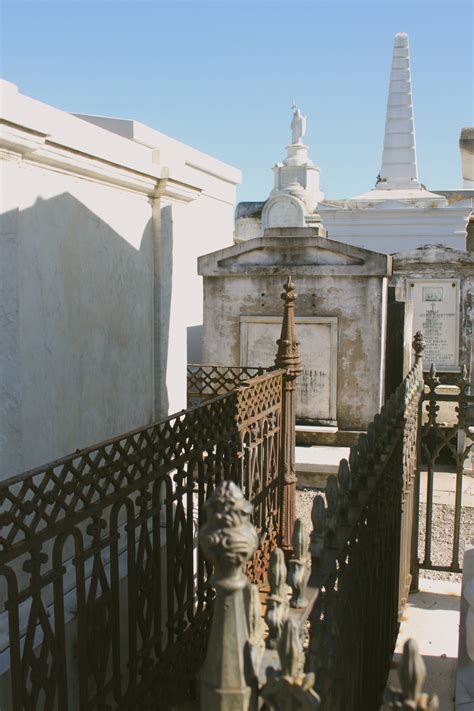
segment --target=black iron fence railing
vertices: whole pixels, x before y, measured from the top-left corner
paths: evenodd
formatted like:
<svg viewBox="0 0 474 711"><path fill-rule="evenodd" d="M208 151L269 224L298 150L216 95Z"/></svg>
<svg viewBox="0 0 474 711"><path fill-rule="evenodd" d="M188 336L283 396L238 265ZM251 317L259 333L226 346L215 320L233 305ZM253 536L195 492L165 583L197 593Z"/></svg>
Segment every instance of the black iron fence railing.
<svg viewBox="0 0 474 711"><path fill-rule="evenodd" d="M410 588L413 553L413 498L417 464L416 442L418 423L418 403L422 388L421 369L416 365L370 426L367 435L362 435L357 446L351 448L351 459L348 464L342 461L338 476L327 493L327 506L316 503L313 512L312 574L309 586L309 609L304 612L310 619L310 638L307 669L315 673L315 688L322 698L321 709L335 711L379 709L398 632L398 621Z"/></svg>
<svg viewBox="0 0 474 711"><path fill-rule="evenodd" d="M249 521L251 510L240 491L230 481L221 485L218 495L208 502L206 523L200 532L200 543L207 557L215 563L216 609L211 625L210 642L201 675L201 709L257 710L259 698L274 709L312 708L322 711L376 711L380 709L397 635L400 615L409 589L414 558L414 495L418 453L417 442L419 403L423 387L420 338L416 340L416 364L350 452L349 461L341 460L338 475L328 478L325 495L316 494L312 511L313 530L309 539L301 521L296 522L292 539L292 554L286 558L281 548L272 554L269 572L270 591L266 599L267 636L261 623L258 595L239 570L258 544ZM410 677L411 690L387 694L386 708L395 708L409 698L425 703L427 708L436 708L436 700L421 695L421 663L412 642L404 651L404 666L417 664ZM306 639L306 662L304 668L301 638ZM291 587L291 598L287 591L287 582Z"/></svg>
<svg viewBox="0 0 474 711"><path fill-rule="evenodd" d="M420 437L421 455L420 518L419 522L420 536L420 568L424 569L457 572L462 572L462 557L465 544L470 540L470 523L468 519L468 510L463 508L463 476L474 474L474 395L470 394L470 383L464 367L456 378L447 374L437 374L433 365L425 378L425 385L421 403L421 432ZM436 501L435 491L438 487L449 492L441 503ZM447 546L433 546L434 537L440 534ZM436 521L442 518L443 527L441 531L435 531ZM444 479L445 485L436 487L438 479ZM442 517L436 515L439 507L443 508Z"/></svg>
<svg viewBox="0 0 474 711"><path fill-rule="evenodd" d="M252 522L257 532L257 547L246 568L247 577L260 585L268 572L270 555L292 526L289 516L294 516L294 448L288 445L294 435L293 392L298 363L293 314L296 295L289 278L283 295L285 306L281 337L276 360L282 362L266 373L240 369L233 381L197 406L150 425L106 441L0 483L0 685L3 706L19 711L87 711L111 709L168 709L193 697L193 688L206 645L214 595L210 582L212 568L198 548L197 535L206 503L222 480L236 481L253 507Z"/></svg>
<svg viewBox="0 0 474 711"><path fill-rule="evenodd" d="M102 709L107 704L132 707L143 702L150 683L170 700L186 693L203 656L213 594L208 583L211 569L197 549L196 536L204 504L221 480L232 479L240 484L254 507L254 522L259 534L259 546L248 568L249 578L260 583L268 567L269 555L279 541L282 486L279 478L283 370L250 381L236 390L154 424L107 441L0 484L0 568L3 615L8 628L11 677L11 709L46 709L59 708ZM71 696L78 693L80 703L71 705ZM67 659L72 649L76 649L77 659Z"/></svg>
<svg viewBox="0 0 474 711"><path fill-rule="evenodd" d="M187 404L188 408L197 405L206 400L231 391L249 379L255 377L264 373L264 368L260 367L249 367L227 366L196 364L189 364L187 368Z"/></svg>

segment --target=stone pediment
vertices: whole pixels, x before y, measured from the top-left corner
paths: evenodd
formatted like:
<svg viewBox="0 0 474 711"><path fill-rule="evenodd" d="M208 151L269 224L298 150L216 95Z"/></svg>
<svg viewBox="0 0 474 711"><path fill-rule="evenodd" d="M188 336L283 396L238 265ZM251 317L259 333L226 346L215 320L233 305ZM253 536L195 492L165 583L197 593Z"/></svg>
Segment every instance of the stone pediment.
<svg viewBox="0 0 474 711"><path fill-rule="evenodd" d="M310 274L333 275L342 274L358 276L367 275L385 275L391 273L391 258L387 255L318 236L318 230L309 228L280 228L266 231L262 238L256 238L200 257L198 261L199 274L209 276L222 276L228 274L269 274Z"/></svg>

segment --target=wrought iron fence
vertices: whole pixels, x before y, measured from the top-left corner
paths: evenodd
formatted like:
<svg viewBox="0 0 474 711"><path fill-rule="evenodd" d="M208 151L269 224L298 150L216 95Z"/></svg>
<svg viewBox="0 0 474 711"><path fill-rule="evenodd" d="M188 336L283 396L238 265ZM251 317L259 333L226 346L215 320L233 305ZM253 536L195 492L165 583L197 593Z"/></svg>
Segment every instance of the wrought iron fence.
<svg viewBox="0 0 474 711"><path fill-rule="evenodd" d="M418 404L422 386L421 361L418 356L416 365L369 427L367 435L361 435L357 446L352 447L349 462L341 462L338 477L328 482L325 505L321 497L315 501L313 511L313 532L310 547L312 558L312 573L309 590L310 639L306 667L315 674L315 688L322 700L320 708L335 711L379 709L398 630L398 621L410 587L413 555L413 499L417 457Z"/></svg>
<svg viewBox="0 0 474 711"><path fill-rule="evenodd" d="M207 519L198 536L206 557L215 564L214 584L217 596L206 657L201 673L200 710L214 711L255 711L263 705L270 710L307 709L334 711L375 711L399 708L438 709L438 698L422 692L425 675L424 664L412 639L405 644L400 669L401 690L384 690L397 635L399 611L410 582L413 509L410 500L416 477L419 400L423 386L420 352L416 365L351 452L350 462L342 459L337 477L329 478L326 499L317 494L312 510L313 528L309 541L303 522L296 520L292 540L292 553L286 569L284 552L278 548L272 554L269 573L270 591L266 599L265 619L269 629L265 639L258 588L250 584L243 573L244 563L251 558L259 541L250 520L252 508L234 482L223 482L206 505ZM302 642L310 621L310 636L305 665Z"/></svg>
<svg viewBox="0 0 474 711"><path fill-rule="evenodd" d="M425 385L421 403L421 434L420 438L422 462L421 467L421 492L423 500L420 507L420 568L424 569L457 572L463 571L461 563L464 545L470 538L469 522L463 520L466 513L463 509L463 474L474 474L474 421L473 416L474 396L470 392L470 383L464 366L457 378L444 374L437 374L433 365L425 377ZM440 551L433 547L435 512L436 506L444 508L444 519L451 520L450 531L444 526L442 533L445 541L451 541L451 555L442 559ZM452 502L436 503L435 494L435 487L438 477L443 477L450 482Z"/></svg>
<svg viewBox="0 0 474 711"><path fill-rule="evenodd" d="M270 555L284 537L283 516L294 509L283 500L294 493L294 460L285 429L294 430L293 394L298 361L293 316L295 295L289 278L283 295L285 308L276 368L242 383L242 372L231 391L156 423L109 440L0 483L0 683L6 707L19 711L134 709L168 709L191 696L206 644L214 594L209 582L212 568L197 548L197 535L205 503L222 480L234 480L253 504L253 523L258 533L258 546L246 569L248 579L260 584L268 571ZM291 352L292 362L285 363L286 351Z"/></svg>
<svg viewBox="0 0 474 711"><path fill-rule="evenodd" d="M213 594L208 582L211 569L197 549L196 536L204 504L222 479L232 479L240 484L254 507L254 523L259 533L259 546L248 568L249 578L260 583L266 571L271 551L278 544L282 488L280 482L280 446L283 370L276 370L200 406L83 451L0 484L0 574L4 578L2 607L8 619L12 709L104 709L108 703L129 708L145 705L147 693L154 708L157 698L166 699L165 709L173 698L186 695L199 665L205 644ZM66 648L78 650L76 660L67 659ZM80 701L70 705L75 692ZM158 697L148 689L160 688Z"/></svg>
<svg viewBox="0 0 474 711"><path fill-rule="evenodd" d="M204 401L231 391L249 379L255 377L264 373L264 368L260 367L242 367L196 364L189 364L187 368L187 407L189 408L199 404Z"/></svg>

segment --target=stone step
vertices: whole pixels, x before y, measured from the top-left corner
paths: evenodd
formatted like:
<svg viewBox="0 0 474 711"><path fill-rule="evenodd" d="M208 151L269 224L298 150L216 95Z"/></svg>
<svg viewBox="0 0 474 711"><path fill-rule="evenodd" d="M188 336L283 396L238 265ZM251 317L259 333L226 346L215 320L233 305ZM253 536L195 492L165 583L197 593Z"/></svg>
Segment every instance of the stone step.
<svg viewBox="0 0 474 711"><path fill-rule="evenodd" d="M340 460L349 457L350 447L320 446L297 446L295 452L295 470L297 478L297 485L319 488L324 488L326 484L327 479L330 474L337 474Z"/></svg>

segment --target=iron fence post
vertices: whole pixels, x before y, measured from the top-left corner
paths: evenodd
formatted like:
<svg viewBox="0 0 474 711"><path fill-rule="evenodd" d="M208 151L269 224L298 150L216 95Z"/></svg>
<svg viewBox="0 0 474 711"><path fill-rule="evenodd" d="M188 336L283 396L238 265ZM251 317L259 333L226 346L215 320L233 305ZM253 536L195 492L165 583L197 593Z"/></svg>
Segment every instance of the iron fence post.
<svg viewBox="0 0 474 711"><path fill-rule="evenodd" d="M206 558L214 564L214 574L211 582L216 589L216 595L206 656L200 675L200 708L204 711L257 711L257 672L264 649L263 636L263 626L260 616L260 604L256 586L250 585L243 571L243 566L252 556L258 545L258 535L250 520L253 507L244 497L242 492L233 481L223 481L205 505L207 520L200 530L199 541Z"/></svg>
<svg viewBox="0 0 474 711"><path fill-rule="evenodd" d="M411 555L411 567L412 577L410 587L410 592L417 592L419 589L419 566L418 549L419 527L420 485L421 447L422 415L423 401L422 395L424 386L423 371L423 352L426 346L426 342L422 332L418 331L415 335L413 342L413 349L415 353L415 361L417 376L420 388L419 401L417 405L418 414L417 421L417 434L416 453L415 476L413 494L413 513L412 532Z"/></svg>
<svg viewBox="0 0 474 711"><path fill-rule="evenodd" d="M289 275L280 298L284 300L284 313L280 338L277 342L278 349L275 361L276 367L286 370L283 378L282 411L281 461L282 498L281 531L281 546L286 551L291 550L291 542L295 518L296 477L295 470L295 409L296 379L302 372L299 350L299 343L296 338L295 321L295 301L297 297L292 279Z"/></svg>

